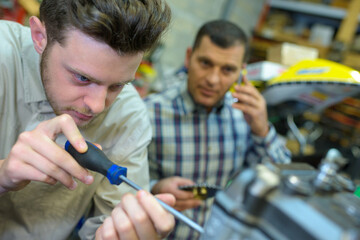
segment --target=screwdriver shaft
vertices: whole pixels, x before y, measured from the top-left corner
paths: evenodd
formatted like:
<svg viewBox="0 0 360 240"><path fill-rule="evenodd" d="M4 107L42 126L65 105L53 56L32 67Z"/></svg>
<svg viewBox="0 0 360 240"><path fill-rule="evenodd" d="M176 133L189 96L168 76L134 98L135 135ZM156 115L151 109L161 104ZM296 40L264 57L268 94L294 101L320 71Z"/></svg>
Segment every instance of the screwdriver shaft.
<svg viewBox="0 0 360 240"><path fill-rule="evenodd" d="M118 180L121 180L136 190L141 190L141 187L127 178L126 175L126 168L117 165L111 162L111 161L98 147L91 143L87 142L88 146L88 150L84 153L80 153L67 141L65 145L65 149L69 152L80 165L86 168L100 173L108 178L111 184L116 184L118 185L122 182ZM204 232L203 228L196 223L165 203L160 200L156 198L161 205L165 209L190 227L200 233Z"/></svg>
<svg viewBox="0 0 360 240"><path fill-rule="evenodd" d="M157 197L156 199L160 204L164 208L178 219L185 223L186 224L193 229L202 234L204 231L202 227L178 211L168 205L159 199ZM141 190L142 188L138 185L123 175L120 175L119 178L130 186L136 190Z"/></svg>

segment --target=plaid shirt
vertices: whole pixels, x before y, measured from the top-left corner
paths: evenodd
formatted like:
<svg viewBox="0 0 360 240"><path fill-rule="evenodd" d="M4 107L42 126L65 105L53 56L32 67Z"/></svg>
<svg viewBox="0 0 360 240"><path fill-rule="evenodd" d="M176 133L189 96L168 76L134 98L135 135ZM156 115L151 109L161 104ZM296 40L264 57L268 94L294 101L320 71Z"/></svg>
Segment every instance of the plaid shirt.
<svg viewBox="0 0 360 240"><path fill-rule="evenodd" d="M271 161L283 163L290 163L290 153L285 147L283 143L277 136L275 129L271 126L268 134L265 139L251 134L251 129L245 120L242 111L232 108L233 99L230 94L226 94L225 98L209 113L202 107L195 104L187 89L187 81L184 79L161 93L148 96L145 100L149 113L153 129L153 138L148 148L148 152L150 164L150 176L153 181L172 176L180 176L191 179L195 182L219 185L224 187L234 172L245 163L252 165L262 161ZM200 207L182 212L202 226L208 217L213 199L209 199ZM168 239L197 239L198 233L182 223L178 221L175 229Z"/></svg>

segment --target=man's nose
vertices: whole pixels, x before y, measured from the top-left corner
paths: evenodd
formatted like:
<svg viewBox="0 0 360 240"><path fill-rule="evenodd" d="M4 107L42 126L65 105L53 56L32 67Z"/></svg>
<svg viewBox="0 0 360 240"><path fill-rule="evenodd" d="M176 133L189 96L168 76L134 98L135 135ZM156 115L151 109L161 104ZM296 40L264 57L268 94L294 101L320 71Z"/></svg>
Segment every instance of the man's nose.
<svg viewBox="0 0 360 240"><path fill-rule="evenodd" d="M213 85L213 84L217 84L220 80L220 70L216 68L211 68L213 69L209 70L207 77L208 82Z"/></svg>
<svg viewBox="0 0 360 240"><path fill-rule="evenodd" d="M101 113L105 109L106 105L106 101L108 92L108 89L105 87L99 86L98 88L92 89L84 99L86 106L88 106L92 112L92 113L97 114Z"/></svg>

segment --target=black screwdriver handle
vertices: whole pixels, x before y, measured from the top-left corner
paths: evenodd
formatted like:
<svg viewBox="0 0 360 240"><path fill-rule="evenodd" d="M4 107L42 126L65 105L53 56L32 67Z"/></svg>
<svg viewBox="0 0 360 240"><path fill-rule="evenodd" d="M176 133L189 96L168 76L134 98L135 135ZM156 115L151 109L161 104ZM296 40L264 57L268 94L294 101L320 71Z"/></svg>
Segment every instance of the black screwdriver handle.
<svg viewBox="0 0 360 240"><path fill-rule="evenodd" d="M119 166L113 163L104 153L104 152L97 147L93 144L87 141L86 142L88 146L88 150L84 153L80 153L73 147L68 140L65 145L65 150L69 152L72 156L81 166L90 170L95 171L100 173L108 178L111 184L119 185L123 180L119 177L122 175L126 177L127 175L127 168Z"/></svg>

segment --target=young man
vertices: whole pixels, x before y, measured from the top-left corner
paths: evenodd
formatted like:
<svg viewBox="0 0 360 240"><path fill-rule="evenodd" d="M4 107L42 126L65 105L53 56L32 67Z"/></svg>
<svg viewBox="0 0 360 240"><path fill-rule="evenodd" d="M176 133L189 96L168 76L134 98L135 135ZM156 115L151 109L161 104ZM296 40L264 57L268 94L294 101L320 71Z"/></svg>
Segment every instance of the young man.
<svg viewBox="0 0 360 240"><path fill-rule="evenodd" d="M40 18L30 17L30 29L13 22L0 21L0 195L0 239L67 239L84 216L91 213L97 216L110 215L98 229L86 223L81 230L84 237L95 237L99 239L154 239L166 236L173 228L174 218L160 206L154 197L145 191L140 191L135 195L133 190L125 184L113 185L102 175L82 168L63 148L67 138L80 153L87 150L86 140L100 144L106 155L117 164L128 168L128 177L147 190L149 182L147 156L147 146L151 138L150 121L143 117L146 113L145 105L130 83L144 54L159 38L170 20L170 8L161 0L130 1L120 0L95 0L91 1L73 0L43 0L40 9ZM171 205L175 199L170 195L157 196Z"/></svg>
<svg viewBox="0 0 360 240"><path fill-rule="evenodd" d="M223 20L215 20L207 23L200 28L192 48L187 49L185 64L188 73L182 81L161 93L149 96L146 102L153 128L153 139L149 146L150 176L153 184L152 193L172 193L176 198L176 208L192 219L200 224L204 224L210 211L213 198L203 202L194 198L193 193L180 190L179 186L205 183L225 187L230 176L245 163L252 165L260 162L271 161L285 163L290 162L290 154L279 139L273 126L268 123L265 100L255 87L244 77L243 84L235 86L235 91L232 95L228 92L230 87L237 82L243 69L247 53L247 38L241 29L233 23ZM196 239L198 234L178 221L175 230L170 234L169 239Z"/></svg>

